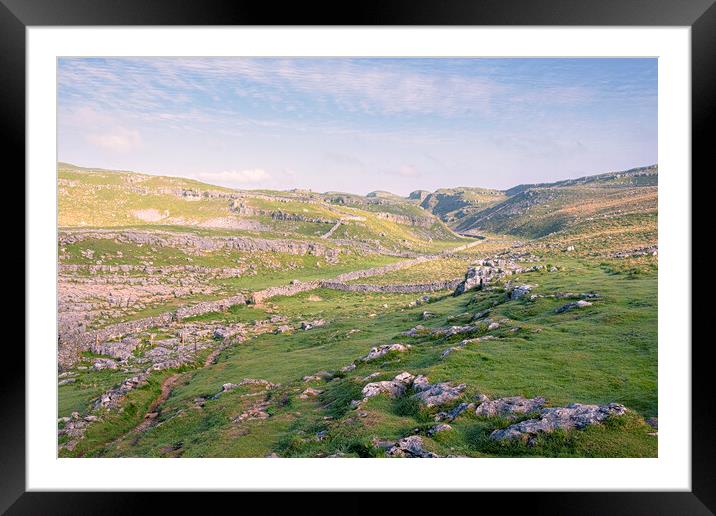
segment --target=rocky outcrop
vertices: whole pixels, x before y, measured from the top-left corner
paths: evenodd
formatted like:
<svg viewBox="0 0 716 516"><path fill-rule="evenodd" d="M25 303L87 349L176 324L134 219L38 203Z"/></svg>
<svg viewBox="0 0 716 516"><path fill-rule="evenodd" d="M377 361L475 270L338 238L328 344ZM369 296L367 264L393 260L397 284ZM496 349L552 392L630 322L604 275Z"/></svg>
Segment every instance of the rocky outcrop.
<svg viewBox="0 0 716 516"><path fill-rule="evenodd" d="M469 267L463 280L455 290L454 295L459 295L473 289L480 289L507 276L539 270L544 266L537 265L526 268L519 265L516 261L521 260L537 261L537 257L510 256L507 258L494 258L475 261L475 264Z"/></svg>
<svg viewBox="0 0 716 516"><path fill-rule="evenodd" d="M604 405L586 405L575 403L566 407L550 408L543 409L538 418L520 422L503 429L495 430L489 437L494 440L525 440L530 443L540 433L549 433L559 429L565 430L582 429L601 422L612 416L620 416L626 413L626 408L622 405L615 403Z"/></svg>
<svg viewBox="0 0 716 516"><path fill-rule="evenodd" d="M424 450L423 443L421 436L414 435L399 440L399 441L387 451L387 455L393 457L420 458L435 458L439 457L435 453Z"/></svg>
<svg viewBox="0 0 716 516"><path fill-rule="evenodd" d="M443 421L452 421L458 417L462 413L471 409L474 409L475 405L476 404L464 402L459 404L452 409L448 411L443 411L438 413L434 418L436 422Z"/></svg>
<svg viewBox="0 0 716 516"><path fill-rule="evenodd" d="M533 287L530 285L520 285L513 287L509 292L507 297L511 300L517 300L522 298L529 294Z"/></svg>
<svg viewBox="0 0 716 516"><path fill-rule="evenodd" d="M437 406L441 406L451 402L460 397L466 387L466 383L455 386L448 382L433 384L428 383L428 379L421 375L414 379L412 386L414 391L416 392L415 396L428 408Z"/></svg>
<svg viewBox="0 0 716 516"><path fill-rule="evenodd" d="M362 360L367 362L381 357L391 352L407 352L410 346L407 346L397 343L393 344L382 345L377 347L373 347L367 355L360 360Z"/></svg>
<svg viewBox="0 0 716 516"><path fill-rule="evenodd" d="M490 400L484 397L482 402L475 411L476 415L484 417L509 416L534 412L542 409L545 403L545 398L539 397L529 399L519 396L514 396Z"/></svg>
<svg viewBox="0 0 716 516"><path fill-rule="evenodd" d="M578 308L585 308L593 305L592 303L584 300L578 300L580 301L572 302L568 303L556 309L555 308L555 313L559 314Z"/></svg>
<svg viewBox="0 0 716 516"><path fill-rule="evenodd" d="M297 255L308 255L334 257L340 252L336 249L322 244L309 241L288 240L233 236L229 237L210 236L203 236L191 233L184 233L163 231L115 230L74 230L60 232L57 242L61 245L71 244L88 239L107 239L122 243L140 244L158 247L166 247L177 248L191 254L203 253L208 251L229 250L252 252L278 252Z"/></svg>
<svg viewBox="0 0 716 516"><path fill-rule="evenodd" d="M387 394L391 397L400 397L412 383L415 377L411 374L407 372L403 372L395 377L393 380L387 381L373 382L366 385L362 390L363 400L383 393Z"/></svg>
<svg viewBox="0 0 716 516"><path fill-rule="evenodd" d="M138 387L145 385L148 374L144 373L128 379L124 381L117 387L109 390L102 394L94 403L94 409L96 410L100 408L109 409L116 409L127 394L132 390Z"/></svg>

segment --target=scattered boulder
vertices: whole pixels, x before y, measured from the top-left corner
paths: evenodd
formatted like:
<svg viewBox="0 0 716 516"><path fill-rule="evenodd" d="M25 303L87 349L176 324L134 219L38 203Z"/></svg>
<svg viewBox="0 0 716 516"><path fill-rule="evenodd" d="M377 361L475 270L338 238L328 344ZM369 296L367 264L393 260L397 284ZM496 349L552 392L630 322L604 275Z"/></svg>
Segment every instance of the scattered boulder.
<svg viewBox="0 0 716 516"><path fill-rule="evenodd" d="M302 321L301 324L301 329L305 330L309 330L316 327L320 327L325 325L326 321L322 319L316 319L318 320L308 321Z"/></svg>
<svg viewBox="0 0 716 516"><path fill-rule="evenodd" d="M475 321L483 318L492 310L489 308L478 312L473 315L472 320Z"/></svg>
<svg viewBox="0 0 716 516"><path fill-rule="evenodd" d="M462 349L462 347L458 346L454 347L452 347L445 350L441 355L441 359L443 359L445 358L453 352L458 351Z"/></svg>
<svg viewBox="0 0 716 516"><path fill-rule="evenodd" d="M402 344L397 343L393 344L382 345L377 347L371 348L370 352L366 356L361 359L364 361L370 361L378 358L383 356L392 351L399 352L404 352L408 350L408 347Z"/></svg>
<svg viewBox="0 0 716 516"><path fill-rule="evenodd" d="M430 384L425 376L419 375L413 382L413 389L417 393L414 395L428 407L441 406L446 404L460 397L466 387L466 383L455 386L448 382L434 384Z"/></svg>
<svg viewBox="0 0 716 516"><path fill-rule="evenodd" d="M444 421L452 421L465 411L475 408L475 404L463 402L459 404L451 410L447 411L439 412L435 417L435 422Z"/></svg>
<svg viewBox="0 0 716 516"><path fill-rule="evenodd" d="M323 391L315 389L311 387L308 387L308 388L304 390L302 394L298 396L301 399L306 399L320 395Z"/></svg>
<svg viewBox="0 0 716 516"><path fill-rule="evenodd" d="M396 443L387 451L387 455L393 457L422 458L436 458L439 456L434 453L428 451L423 448L423 442L421 436L414 435L401 439Z"/></svg>
<svg viewBox="0 0 716 516"><path fill-rule="evenodd" d="M327 371L320 371L312 375L304 376L302 379L304 382L319 381L328 379L332 377L331 373Z"/></svg>
<svg viewBox="0 0 716 516"><path fill-rule="evenodd" d="M476 415L486 417L505 416L509 416L517 414L525 414L542 409L545 403L545 399L541 397L527 399L521 396L514 396L490 400L486 398L482 402L476 409Z"/></svg>
<svg viewBox="0 0 716 516"><path fill-rule="evenodd" d="M423 311L421 315L421 320L426 320L435 317L435 314L432 312L427 311Z"/></svg>
<svg viewBox="0 0 716 516"><path fill-rule="evenodd" d="M344 373L347 372L349 372L355 369L356 369L356 365L353 363L350 364L341 368L340 371Z"/></svg>
<svg viewBox="0 0 716 516"><path fill-rule="evenodd" d="M531 292L532 286L530 285L521 285L515 287L510 291L508 296L510 300L516 300L520 299Z"/></svg>
<svg viewBox="0 0 716 516"><path fill-rule="evenodd" d="M262 385L267 390L277 387L278 385L262 379L258 379L246 378L237 384L231 383L226 383L222 385L222 392L227 392L242 386L247 385Z"/></svg>
<svg viewBox="0 0 716 516"><path fill-rule="evenodd" d="M233 419L233 422L238 423L249 420L260 419L266 419L270 417L270 413L267 411L270 405L269 402L263 401L257 403L252 406L246 411L240 415Z"/></svg>
<svg viewBox="0 0 716 516"><path fill-rule="evenodd" d="M115 360L102 358L97 358L92 365L92 369L96 370L111 369L117 369L118 365Z"/></svg>
<svg viewBox="0 0 716 516"><path fill-rule="evenodd" d="M407 372L403 372L395 377L393 380L368 383L362 390L362 394L365 399L384 393L388 394L391 397L399 397L404 393L407 387L411 385L415 377L411 374Z"/></svg>
<svg viewBox="0 0 716 516"><path fill-rule="evenodd" d="M592 305L592 303L584 300L578 300L580 301L572 302L568 303L556 309L555 312L556 314L562 313L578 308L584 308Z"/></svg>
<svg viewBox="0 0 716 516"><path fill-rule="evenodd" d="M403 332L400 334L404 336L415 337L431 333L431 330L427 328L422 325L417 325L409 330Z"/></svg>
<svg viewBox="0 0 716 516"><path fill-rule="evenodd" d="M622 416L627 410L622 404L612 403L605 405L587 405L575 403L566 407L546 408L541 411L539 418L526 420L512 425L506 428L493 431L489 438L496 440L526 440L530 443L539 433L549 433L559 429L567 430L576 429L582 429L601 422L612 416Z"/></svg>
<svg viewBox="0 0 716 516"><path fill-rule="evenodd" d="M446 431L452 430L452 428L449 424L443 423L436 425L431 428L427 431L427 436L432 436L438 433Z"/></svg>

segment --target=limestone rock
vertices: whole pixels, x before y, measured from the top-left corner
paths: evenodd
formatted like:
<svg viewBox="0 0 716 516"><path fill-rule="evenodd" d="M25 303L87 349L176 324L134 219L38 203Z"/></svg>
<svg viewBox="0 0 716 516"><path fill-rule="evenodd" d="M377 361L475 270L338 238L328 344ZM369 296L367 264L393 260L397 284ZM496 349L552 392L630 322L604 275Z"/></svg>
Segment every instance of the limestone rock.
<svg viewBox="0 0 716 516"><path fill-rule="evenodd" d="M451 410L447 411L439 412L435 417L435 422L444 421L452 421L465 411L475 408L475 404L463 402L459 404Z"/></svg>
<svg viewBox="0 0 716 516"><path fill-rule="evenodd" d="M441 406L446 404L460 397L463 391L466 387L466 383L455 386L448 382L433 384L429 384L426 377L421 375L416 378L413 383L413 388L416 392L415 396L428 407Z"/></svg>
<svg viewBox="0 0 716 516"><path fill-rule="evenodd" d="M415 376L407 372L403 372L395 377L393 380L368 383L362 390L362 394L364 399L372 397L382 393L386 393L391 397L399 397L404 393L407 387L411 385Z"/></svg>
<svg viewBox="0 0 716 516"><path fill-rule="evenodd" d="M509 294L509 300L516 300L520 299L531 292L532 286L530 285L521 285L513 288Z"/></svg>
<svg viewBox="0 0 716 516"><path fill-rule="evenodd" d="M421 436L414 435L399 440L399 441L388 450L387 455L394 457L423 458L436 458L439 456L423 448L423 442Z"/></svg>
<svg viewBox="0 0 716 516"><path fill-rule="evenodd" d="M438 433L446 431L452 430L452 428L449 424L443 423L436 425L427 431L427 435L432 436Z"/></svg>
<svg viewBox="0 0 716 516"><path fill-rule="evenodd" d="M541 397L527 399L521 396L516 396L512 397L508 397L491 400L485 400L476 409L476 415L484 417L507 416L518 414L524 414L540 410L544 405L545 399Z"/></svg>
<svg viewBox="0 0 716 516"><path fill-rule="evenodd" d="M530 440L540 433L549 433L559 429L567 430L576 429L582 429L601 422L611 416L619 416L625 413L626 409L623 405L615 403L604 405L587 405L575 403L566 407L546 408L541 411L539 418L526 420L503 429L495 430L489 437L494 440Z"/></svg>
<svg viewBox="0 0 716 516"><path fill-rule="evenodd" d="M393 344L382 345L377 347L372 348L368 354L361 359L364 361L370 361L376 359L385 355L390 352L394 351L399 352L404 352L408 350L407 346L397 343Z"/></svg>
<svg viewBox="0 0 716 516"><path fill-rule="evenodd" d="M304 390L302 394L298 396L301 399L306 399L320 395L323 391L315 389L311 387L308 387L308 388Z"/></svg>
<svg viewBox="0 0 716 516"><path fill-rule="evenodd" d="M578 308L583 308L587 307L592 306L592 303L584 300L578 300L580 301L572 302L568 303L556 309L555 312L556 314L562 313Z"/></svg>

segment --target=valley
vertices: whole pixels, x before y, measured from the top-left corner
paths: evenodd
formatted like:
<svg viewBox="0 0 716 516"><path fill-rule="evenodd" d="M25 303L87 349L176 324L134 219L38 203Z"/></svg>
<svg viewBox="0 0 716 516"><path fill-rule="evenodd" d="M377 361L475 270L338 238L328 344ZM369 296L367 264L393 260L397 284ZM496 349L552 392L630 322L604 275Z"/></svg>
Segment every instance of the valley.
<svg viewBox="0 0 716 516"><path fill-rule="evenodd" d="M58 162L58 455L66 457L656 457L658 450L657 350L658 172L657 165L552 183L519 185L504 191L471 187L417 190L404 197L377 190L366 195L339 192L236 190L183 178L86 168Z"/></svg>

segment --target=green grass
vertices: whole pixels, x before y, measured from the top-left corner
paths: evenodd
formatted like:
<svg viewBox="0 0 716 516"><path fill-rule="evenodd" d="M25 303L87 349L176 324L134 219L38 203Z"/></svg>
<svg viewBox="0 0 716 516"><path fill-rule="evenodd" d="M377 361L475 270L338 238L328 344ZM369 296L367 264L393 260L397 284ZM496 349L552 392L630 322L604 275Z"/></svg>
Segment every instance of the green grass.
<svg viewBox="0 0 716 516"><path fill-rule="evenodd" d="M597 291L601 297L590 308L554 315L554 311L565 300L506 301L502 292L478 292L457 297L443 296L428 305L410 308L408 304L415 296L391 295L360 295L324 290L271 300L272 310L290 317L329 318L327 326L288 335L265 334L223 352L215 365L190 372L162 408L166 422L146 433L136 444L105 452L110 455L149 456L262 456L274 452L284 456L325 456L340 452L349 456L382 456L382 452L371 445L372 438L394 439L430 428L435 411L422 408L408 395L394 401L379 395L361 407L362 417L350 405L366 382L360 379L376 371L386 380L403 371L427 375L430 380L469 384L463 399L468 400L478 392L494 397L518 395L546 397L551 405L620 402L635 412L630 415L587 430L541 436L534 446L495 443L487 438L490 432L509 423L502 420L483 420L466 413L453 423L453 431L424 438L427 447L443 455L573 457L656 456L656 439L642 420L658 413L656 393L656 274L645 272L634 277L606 272L596 261L569 259L558 263L560 273L530 273L514 279L538 285L532 292L541 293ZM493 334L502 338L471 344L441 360L440 353L466 336L405 338L398 333L419 323L432 327L463 323L475 312L496 302L489 317L509 319ZM238 389L207 402L202 410L190 408L195 398L212 396L227 382L237 383L244 378L262 378L281 385L272 402L272 416L266 420L235 424L230 420L258 398L242 396ZM308 386L299 379L321 370L335 371L365 354L374 345L398 341L411 344L411 350L364 364L332 381L310 384L324 392L316 399L300 400L297 396ZM437 317L420 322L419 314L427 308ZM315 439L317 431L328 431L325 440Z"/></svg>
<svg viewBox="0 0 716 516"><path fill-rule="evenodd" d="M570 300L549 298L508 300L502 287L452 297L451 292L432 293L428 304L409 306L422 294L359 294L323 289L267 300L260 306L240 306L191 318L187 323L247 323L282 314L294 325L303 320L325 319L325 326L282 334L264 333L228 347L208 367L199 367L208 350L185 370L160 411L156 424L141 434L130 433L159 394L162 381L175 371L153 372L147 385L131 392L120 410L101 414L74 452L62 451L63 456L106 457L261 457L271 454L287 457L382 457L386 453L374 441L393 441L415 433L422 435L426 448L440 455L479 457L655 457L658 439L643 419L657 416L657 258L652 256L623 259L608 258L610 253L656 242L655 177L648 176L609 177L598 180L537 188L534 195L518 188L486 227L525 237L540 237L515 250L516 237L486 232L479 245L454 255L354 283L420 283L461 277L472 260L507 250L540 254L545 270L509 277L513 284L531 284L536 296L567 292L600 294L591 306L558 314L554 311ZM371 198L307 192L255 192L247 195L247 204L259 210L274 210L331 220L356 215L364 218L341 225L329 240L319 238L331 224L298 221L278 222L265 213L252 218L270 229L267 233L199 227L201 221L230 213L227 199L184 200L171 193L178 188L206 191L215 187L181 179L65 169L60 171L60 223L72 227L150 228L215 236L242 235L266 238L288 237L333 246L348 238L391 250L437 254L473 240L458 237L416 204L396 197ZM358 247L346 244L337 264L320 257L270 253L213 252L193 255L182 249L125 244L106 239L92 239L60 248L63 264L109 264L200 265L211 268L244 266L255 273L229 278L206 277L202 281L215 289L124 312L116 321L153 315L187 304L299 281L330 279L342 273L394 263L401 258L360 252ZM354 407L366 382L391 379L402 371L425 375L433 382L466 383L466 390L454 403L475 400L475 395L545 397L551 407L575 403L623 403L631 412L584 430L541 435L532 443L496 443L489 433L517 421L500 418L481 418L467 412L451 423L453 430L427 437L438 408L424 408L409 391L395 400L381 394ZM92 399L131 376L131 372L75 370L77 382L59 387L59 416L88 412ZM458 193L468 205L459 207L449 198L442 199L441 215L475 222L495 209L482 206L503 199L503 194L463 189ZM484 323L470 333L446 337L431 333L431 329L469 324L476 313L487 309L501 327L490 331ZM359 361L372 347L397 342L411 346L407 352L393 352L372 362ZM133 209L169 210L170 217L154 223L139 223L128 215ZM260 378L280 385L271 390L249 384L217 396L225 383L237 383L246 378ZM380 218L381 212L436 221L429 227L413 226ZM265 403L268 419L234 421L256 403ZM488 335L495 339L470 342L443 358L442 353L465 339ZM420 323L429 329L415 338L401 334ZM304 382L301 378L322 371L333 373L326 379ZM300 398L308 385L322 392L317 397ZM152 330L170 338L176 327ZM358 367L345 373L338 370L352 362ZM96 253L91 259L81 253L89 248ZM96 356L84 353L85 366ZM435 317L421 320L426 309Z"/></svg>

